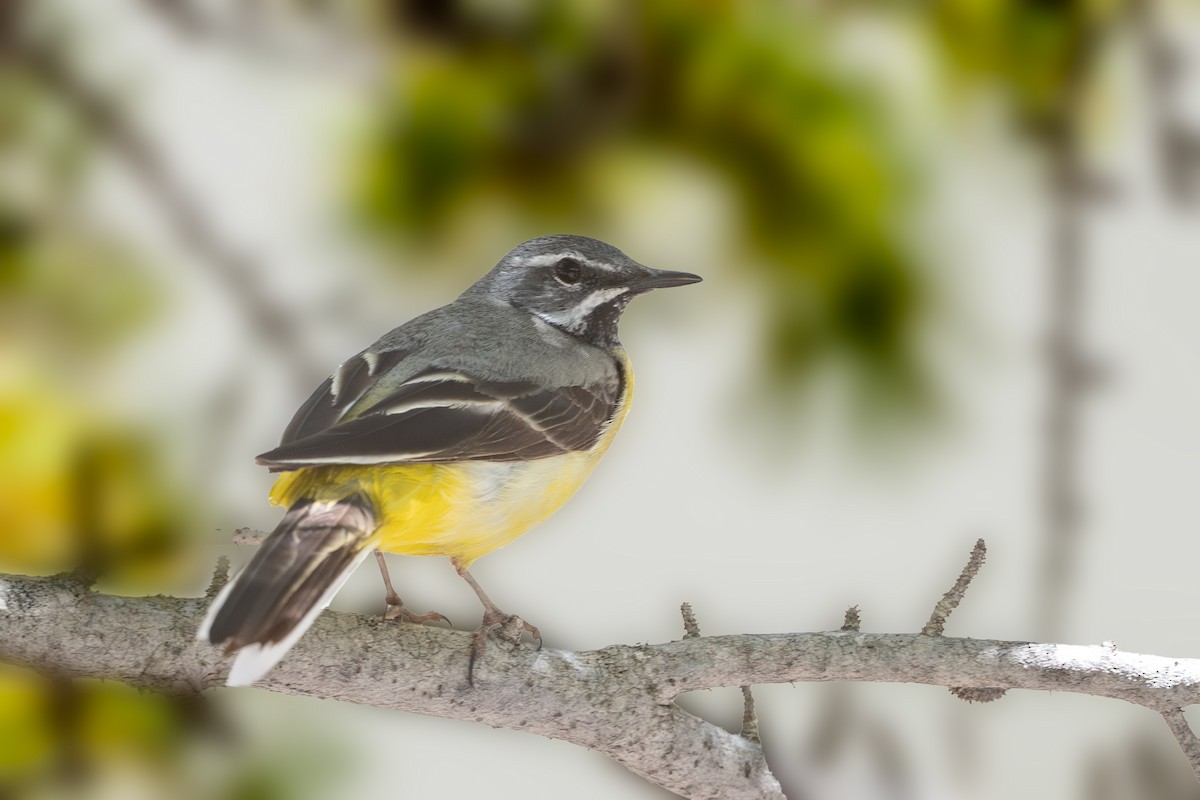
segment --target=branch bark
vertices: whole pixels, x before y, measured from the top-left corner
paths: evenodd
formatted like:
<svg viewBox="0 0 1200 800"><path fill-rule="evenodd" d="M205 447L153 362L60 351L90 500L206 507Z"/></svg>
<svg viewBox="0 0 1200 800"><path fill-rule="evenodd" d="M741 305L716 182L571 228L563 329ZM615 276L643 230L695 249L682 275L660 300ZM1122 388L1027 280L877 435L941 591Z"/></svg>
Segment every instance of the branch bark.
<svg viewBox="0 0 1200 800"><path fill-rule="evenodd" d="M593 651L573 652L493 641L476 667L474 688L465 681L471 633L387 622L377 618L326 611L278 668L256 685L260 688L470 721L540 734L600 751L655 784L688 798L783 798L758 743L701 720L673 703L684 692L727 686L804 681L906 682L956 687L1028 689L1071 692L1118 699L1152 708L1169 721L1181 719L1179 709L1200 701L1200 659L1178 659L1121 652L1109 647L965 639L919 634L874 634L851 631L698 637L652 645L616 645ZM229 662L219 651L193 638L208 601L204 598L120 597L96 593L71 576L43 578L0 575L0 660L59 675L107 678L166 693L193 693L221 685ZM1200 748L1188 747L1186 754L1199 772Z"/></svg>

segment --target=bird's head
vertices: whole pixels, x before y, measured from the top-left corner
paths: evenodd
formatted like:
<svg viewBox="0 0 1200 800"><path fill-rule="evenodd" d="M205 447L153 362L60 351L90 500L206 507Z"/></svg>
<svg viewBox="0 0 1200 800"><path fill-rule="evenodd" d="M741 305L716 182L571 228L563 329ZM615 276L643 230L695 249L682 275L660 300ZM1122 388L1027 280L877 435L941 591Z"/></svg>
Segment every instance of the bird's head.
<svg viewBox="0 0 1200 800"><path fill-rule="evenodd" d="M700 277L690 273L649 268L635 261L616 248L598 240L577 235L552 235L526 241L505 255L495 267L468 290L466 294L507 303L528 312L551 326L599 345L611 346L617 343L617 323L628 302L634 297L653 289L684 285L701 281Z"/></svg>

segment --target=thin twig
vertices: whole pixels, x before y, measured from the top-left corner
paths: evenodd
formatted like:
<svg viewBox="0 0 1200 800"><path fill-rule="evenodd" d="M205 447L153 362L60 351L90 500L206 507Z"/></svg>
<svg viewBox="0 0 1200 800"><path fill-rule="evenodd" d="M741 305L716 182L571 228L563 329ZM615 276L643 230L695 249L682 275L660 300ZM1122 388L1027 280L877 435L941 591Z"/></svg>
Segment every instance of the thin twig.
<svg viewBox="0 0 1200 800"><path fill-rule="evenodd" d="M235 529L232 536L233 543L237 545L257 545L262 543L270 532L245 527Z"/></svg>
<svg viewBox="0 0 1200 800"><path fill-rule="evenodd" d="M986 554L986 543L981 537L976 543L966 564L953 586L942 597L935 606L930 618L921 631L922 635L933 636L941 636L949 616L961 601L967 589L984 562Z"/></svg>
<svg viewBox="0 0 1200 800"><path fill-rule="evenodd" d="M748 740L756 743L761 744L760 732L754 699L749 685L742 685L740 688L743 696L744 708L741 730L741 735Z"/></svg>
<svg viewBox="0 0 1200 800"><path fill-rule="evenodd" d="M848 608L845 613L842 627L839 629L842 631L856 631L860 630L861 624L861 612L857 605Z"/></svg>
<svg viewBox="0 0 1200 800"><path fill-rule="evenodd" d="M227 556L222 555L218 557L211 581L205 593L205 598L212 598L216 596L229 580L230 562Z"/></svg>
<svg viewBox="0 0 1200 800"><path fill-rule="evenodd" d="M1200 780L1200 742L1187 720L1182 708L1172 708L1160 712L1163 718L1174 735L1198 780Z"/></svg>
<svg viewBox="0 0 1200 800"><path fill-rule="evenodd" d="M682 615L685 632L684 639L700 637L700 629L693 609L690 603L683 602L680 609Z"/></svg>
<svg viewBox="0 0 1200 800"><path fill-rule="evenodd" d="M743 698L743 716L741 734L744 738L757 744L761 744L758 721L750 685L740 685ZM695 639L701 636L698 620L690 603L683 602L680 609L683 620L685 631L684 639Z"/></svg>

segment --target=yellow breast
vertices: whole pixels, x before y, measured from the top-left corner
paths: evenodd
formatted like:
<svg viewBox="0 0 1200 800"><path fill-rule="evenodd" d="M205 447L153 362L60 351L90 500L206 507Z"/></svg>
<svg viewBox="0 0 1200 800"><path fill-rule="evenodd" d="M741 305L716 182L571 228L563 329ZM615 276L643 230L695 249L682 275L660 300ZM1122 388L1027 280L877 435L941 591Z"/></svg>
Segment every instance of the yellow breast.
<svg viewBox="0 0 1200 800"><path fill-rule="evenodd" d="M310 467L282 474L271 490L271 502L288 507L303 499L336 500L362 492L375 506L379 523L371 545L378 549L405 555L434 555L456 557L466 565L517 538L553 514L579 489L606 451L627 413L632 393L632 373L626 361L624 394L615 415L592 449L526 462L467 461L435 464L388 465L337 465Z"/></svg>

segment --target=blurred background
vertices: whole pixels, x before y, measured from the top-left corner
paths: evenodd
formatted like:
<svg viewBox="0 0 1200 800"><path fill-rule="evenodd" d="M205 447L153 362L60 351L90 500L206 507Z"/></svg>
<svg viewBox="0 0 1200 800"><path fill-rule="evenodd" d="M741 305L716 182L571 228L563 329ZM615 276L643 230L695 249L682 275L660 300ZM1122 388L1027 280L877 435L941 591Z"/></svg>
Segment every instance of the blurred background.
<svg viewBox="0 0 1200 800"><path fill-rule="evenodd" d="M455 296L523 238L558 231L598 236L651 266L700 272L704 284L640 299L626 315L621 336L639 371L635 409L597 475L555 519L475 567L494 598L542 628L547 646L579 649L680 637L679 602L691 601L707 634L836 629L847 606L861 606L864 631L917 631L981 535L990 559L948 627L948 635L1097 644L1170 656L1199 656L1196 582L1200 287L1200 8L1193 0L793 1L173 0L8 0L0 19L0 571L40 574L83 568L108 592L200 594L219 554L244 562L231 529L274 527L267 472L253 465L320 379L387 329ZM180 701L107 683L54 680L0 665L0 797L216 798L665 796L605 758L567 744L467 724L236 689ZM931 686L805 685L755 688L768 758L793 798L1198 798L1200 791L1166 726L1150 711L1094 698L1023 693L972 707ZM409 604L473 626L478 604L443 560L394 559L392 574ZM737 730L741 697L735 688L685 697L690 710ZM333 606L368 613L383 609L375 568L362 568Z"/></svg>

